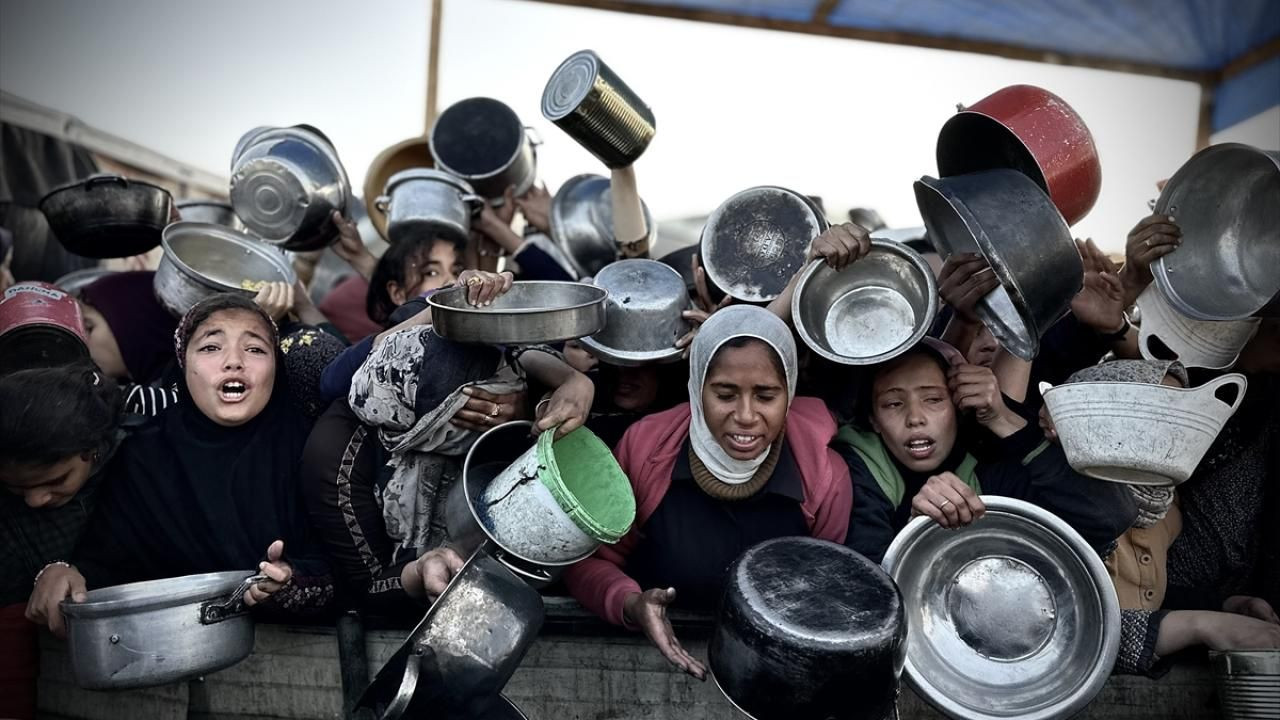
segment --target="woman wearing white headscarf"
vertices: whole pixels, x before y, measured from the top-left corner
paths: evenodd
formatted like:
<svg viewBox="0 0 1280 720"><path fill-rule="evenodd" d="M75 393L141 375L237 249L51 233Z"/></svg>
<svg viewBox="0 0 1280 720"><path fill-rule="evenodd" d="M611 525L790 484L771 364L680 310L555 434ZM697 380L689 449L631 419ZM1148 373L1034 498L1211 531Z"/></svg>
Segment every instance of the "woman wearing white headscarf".
<svg viewBox="0 0 1280 720"><path fill-rule="evenodd" d="M820 400L795 396L797 357L792 333L781 319L760 307L733 305L710 316L693 341L690 358L689 402L641 420L629 429L614 453L632 483L637 505L636 525L617 545L602 547L592 557L568 569L564 577L569 590L578 601L612 623L643 631L672 663L701 679L706 669L681 648L665 615L668 605L710 609L717 603L729 564L750 546L771 538L800 535L844 542L852 495L847 465L828 445L837 431L831 414Z"/></svg>

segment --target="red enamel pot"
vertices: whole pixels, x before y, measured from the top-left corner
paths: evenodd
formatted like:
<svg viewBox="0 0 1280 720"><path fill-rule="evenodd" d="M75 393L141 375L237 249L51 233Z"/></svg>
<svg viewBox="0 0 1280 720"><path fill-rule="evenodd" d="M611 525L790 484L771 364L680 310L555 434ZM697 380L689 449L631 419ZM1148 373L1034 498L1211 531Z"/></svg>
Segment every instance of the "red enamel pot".
<svg viewBox="0 0 1280 720"><path fill-rule="evenodd" d="M1049 91L1030 85L1013 85L999 90L956 114L945 123L939 134L936 153L939 173L943 177L1001 168L1015 169L1029 176L1047 192L1070 226L1088 214L1097 200L1101 187L1101 165L1093 138L1082 118L1063 100Z"/></svg>
<svg viewBox="0 0 1280 720"><path fill-rule="evenodd" d="M55 286L46 283L33 281L19 283L6 290L0 302L0 374L26 368L49 367L89 360L89 356L80 308L75 299Z"/></svg>

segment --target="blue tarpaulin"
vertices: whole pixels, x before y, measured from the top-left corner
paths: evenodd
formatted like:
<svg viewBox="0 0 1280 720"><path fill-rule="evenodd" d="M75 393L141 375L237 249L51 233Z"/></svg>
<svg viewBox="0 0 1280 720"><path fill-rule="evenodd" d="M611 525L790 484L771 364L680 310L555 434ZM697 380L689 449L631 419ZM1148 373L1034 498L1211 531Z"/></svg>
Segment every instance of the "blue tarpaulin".
<svg viewBox="0 0 1280 720"><path fill-rule="evenodd" d="M743 18L801 24L820 23L827 28L882 32L891 43L894 32L919 37L993 44L1078 58L1136 64L1174 71L1220 73L1237 60L1280 39L1280 0L840 0L834 3L817 0L627 0L593 1L551 0L560 3L662 14L662 10L708 11L726 18ZM1280 104L1280 59L1279 55L1225 79L1216 93L1212 130L1220 130Z"/></svg>

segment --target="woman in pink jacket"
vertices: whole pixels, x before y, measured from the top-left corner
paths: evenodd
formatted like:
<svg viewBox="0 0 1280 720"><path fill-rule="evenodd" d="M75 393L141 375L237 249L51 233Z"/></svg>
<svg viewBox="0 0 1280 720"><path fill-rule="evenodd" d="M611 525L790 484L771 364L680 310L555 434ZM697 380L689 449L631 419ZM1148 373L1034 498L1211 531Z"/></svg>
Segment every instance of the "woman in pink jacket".
<svg viewBox="0 0 1280 720"><path fill-rule="evenodd" d="M643 419L628 430L614 453L631 481L637 504L636 525L620 542L567 569L564 577L571 594L582 604L610 622L643 631L674 665L702 680L706 669L680 647L665 614L669 606L710 610L717 604L729 564L748 547L775 537L800 535L844 542L852 499L847 465L828 445L837 431L831 415L820 399L795 397L797 354L791 331L776 315L755 306L730 306L711 315L693 341L690 359L689 402Z"/></svg>

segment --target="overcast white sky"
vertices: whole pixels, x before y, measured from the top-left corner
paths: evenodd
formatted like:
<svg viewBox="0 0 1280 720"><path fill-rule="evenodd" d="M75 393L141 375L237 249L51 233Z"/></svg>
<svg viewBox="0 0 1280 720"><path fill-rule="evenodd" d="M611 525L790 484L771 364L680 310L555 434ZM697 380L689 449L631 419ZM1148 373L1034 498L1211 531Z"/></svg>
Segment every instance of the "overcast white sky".
<svg viewBox="0 0 1280 720"><path fill-rule="evenodd" d="M507 103L547 141L539 155L541 176L552 189L574 174L606 170L539 113L539 99L546 80L562 59L581 48L594 48L655 110L659 133L637 167L642 194L659 220L708 212L731 194L755 184L778 184L823 197L834 215L855 204L876 208L893 227L920 224L910 184L921 175L935 173L934 146L938 129L959 103L970 104L1008 83L1032 83L1057 92L1081 113L1096 136L1104 177L1101 200L1075 231L1118 251L1128 230L1145 212L1156 180L1169 176L1193 151L1200 90L1191 83L913 48L575 9L518 0L446 0L441 53L440 106L474 95L494 96ZM0 87L197 166L226 175L232 147L243 132L256 125L310 122L333 138L357 189L380 148L423 131L429 4L426 0L224 0L200 3L166 0L0 0Z"/></svg>

